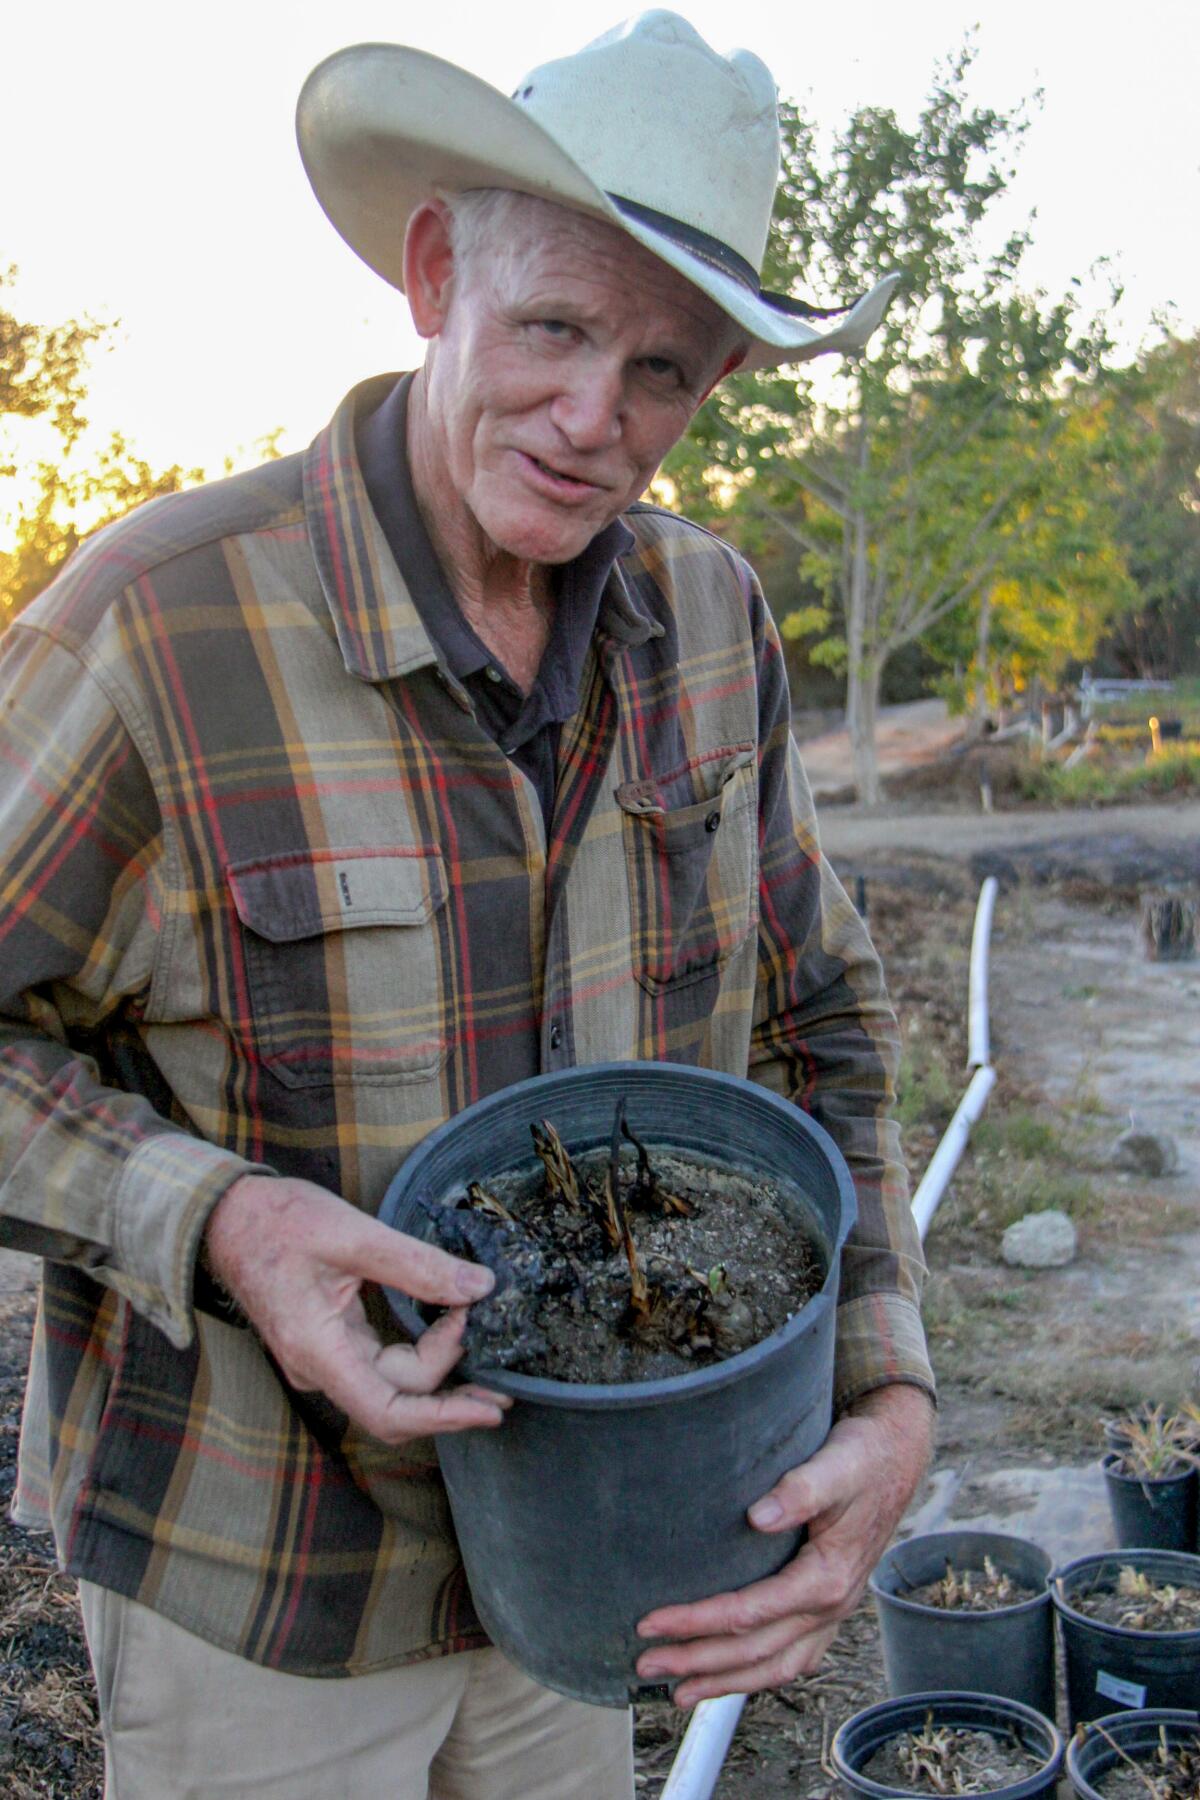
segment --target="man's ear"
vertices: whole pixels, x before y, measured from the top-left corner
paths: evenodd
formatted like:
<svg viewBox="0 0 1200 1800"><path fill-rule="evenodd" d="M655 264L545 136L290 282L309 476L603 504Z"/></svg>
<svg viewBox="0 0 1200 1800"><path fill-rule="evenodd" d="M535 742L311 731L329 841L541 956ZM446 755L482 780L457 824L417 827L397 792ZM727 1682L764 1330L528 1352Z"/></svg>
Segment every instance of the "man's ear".
<svg viewBox="0 0 1200 1800"><path fill-rule="evenodd" d="M421 204L410 217L405 237L404 254L405 289L414 326L420 337L427 339L437 336L443 327L449 307L454 273L454 257L448 208L441 200L432 199Z"/></svg>

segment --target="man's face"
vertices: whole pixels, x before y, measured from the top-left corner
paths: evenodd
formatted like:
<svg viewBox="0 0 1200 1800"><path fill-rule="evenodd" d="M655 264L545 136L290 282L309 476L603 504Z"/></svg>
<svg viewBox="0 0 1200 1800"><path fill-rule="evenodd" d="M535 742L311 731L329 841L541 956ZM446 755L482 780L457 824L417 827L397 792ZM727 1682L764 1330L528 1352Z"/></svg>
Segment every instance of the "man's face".
<svg viewBox="0 0 1200 1800"><path fill-rule="evenodd" d="M442 538L472 521L492 545L521 560L549 564L568 561L642 493L727 360L735 336L727 317L692 285L615 228L555 207L536 205L516 211L504 242L490 231L456 267L447 311L427 357L428 424L439 482L438 523Z"/></svg>

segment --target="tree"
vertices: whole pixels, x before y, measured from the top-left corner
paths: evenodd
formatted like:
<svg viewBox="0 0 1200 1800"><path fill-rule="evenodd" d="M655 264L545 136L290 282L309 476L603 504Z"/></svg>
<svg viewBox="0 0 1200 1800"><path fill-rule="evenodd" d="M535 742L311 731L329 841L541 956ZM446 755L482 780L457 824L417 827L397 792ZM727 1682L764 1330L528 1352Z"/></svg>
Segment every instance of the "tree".
<svg viewBox="0 0 1200 1800"><path fill-rule="evenodd" d="M158 472L132 449L120 431L113 431L106 446L85 463L78 462L78 444L89 423L83 413L89 360L111 329L87 319L49 327L23 322L0 306L0 422L6 453L0 463L0 490L25 489L14 509L12 547L0 551L0 625L11 618L50 581L83 537L147 500L202 480L204 471L174 465ZM57 455L25 470L13 459L11 421L45 420L57 439ZM0 277L0 286L11 285L17 273L12 267ZM264 454L277 454L272 440L264 440Z"/></svg>
<svg viewBox="0 0 1200 1800"><path fill-rule="evenodd" d="M1120 385L1144 453L1122 486L1117 533L1139 592L1139 605L1120 622L1109 648L1119 667L1137 676L1166 676L1200 668L1200 332L1186 337L1169 332L1163 341L1148 349Z"/></svg>
<svg viewBox="0 0 1200 1800"><path fill-rule="evenodd" d="M87 423L80 410L85 396L84 374L92 349L104 335L104 328L91 320L71 321L62 326L44 327L19 321L0 305L0 419L50 417L65 446L69 447ZM18 275L15 266L0 271L0 288L12 285ZM0 463L0 477L13 475L12 466Z"/></svg>
<svg viewBox="0 0 1200 1800"><path fill-rule="evenodd" d="M1088 527L1098 557L1105 553L1100 516L1080 517L1079 461L1062 453L1061 440L1072 415L1072 386L1101 366L1108 347L1101 321L1083 327L1074 292L1055 302L1021 292L1018 275L1030 234L1016 231L990 256L980 248L980 225L1007 187L1028 114L970 107L964 88L973 53L968 46L944 70L912 131L883 108L861 108L822 161L813 129L793 105L781 108L785 158L763 285L836 295L861 292L886 273L902 276L897 299L868 353L848 364L829 392L819 392L808 367L733 378L700 410L691 440L667 466L683 500L722 515L740 534L747 520L790 539L802 570L819 584L821 600L783 622L785 632L818 636L816 655L846 667L848 719L860 799L879 798L875 727L881 677L891 655L955 617L970 618L1028 563L1029 545L1074 510L1076 531Z"/></svg>

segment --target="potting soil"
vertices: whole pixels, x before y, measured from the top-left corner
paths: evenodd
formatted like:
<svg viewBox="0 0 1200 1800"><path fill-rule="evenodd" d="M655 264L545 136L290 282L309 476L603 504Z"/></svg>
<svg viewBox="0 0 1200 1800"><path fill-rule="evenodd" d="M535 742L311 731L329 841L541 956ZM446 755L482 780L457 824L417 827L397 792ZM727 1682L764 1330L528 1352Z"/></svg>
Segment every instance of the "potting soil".
<svg viewBox="0 0 1200 1800"><path fill-rule="evenodd" d="M1159 1747L1152 1751L1144 1751L1130 1758L1129 1751L1102 1775L1090 1777L1093 1786L1108 1800L1200 1800L1200 1732L1190 1745L1180 1744Z"/></svg>
<svg viewBox="0 0 1200 1800"><path fill-rule="evenodd" d="M992 1612L1021 1604L1037 1597L1038 1589L1017 1581L990 1563L983 1569L956 1569L948 1563L945 1576L938 1580L900 1591L900 1597L907 1601L941 1610L977 1613Z"/></svg>
<svg viewBox="0 0 1200 1800"><path fill-rule="evenodd" d="M826 1274L820 1254L797 1219L798 1208L781 1184L647 1145L655 1187L648 1195L634 1147L625 1144L619 1156L619 1196L647 1293L640 1310L632 1304L629 1250L612 1244L602 1224L600 1202L610 1159L602 1149L573 1159L581 1199L575 1204L548 1193L544 1173L479 1171L479 1190L449 1206L426 1203L438 1241L448 1249L487 1264L498 1275L495 1293L470 1309L465 1336L468 1361L477 1371L493 1366L576 1383L623 1383L665 1378L728 1358L771 1334L818 1292ZM663 1196L682 1205L664 1210Z"/></svg>
<svg viewBox="0 0 1200 1800"><path fill-rule="evenodd" d="M923 1795L975 1795L988 1793L1020 1782L1042 1767L1043 1757L1019 1744L1010 1734L997 1735L983 1730L947 1726L935 1727L929 1721L922 1732L904 1732L889 1740L862 1765L860 1773L891 1789Z"/></svg>
<svg viewBox="0 0 1200 1800"><path fill-rule="evenodd" d="M1091 1589L1076 1589L1069 1594L1069 1604L1077 1612L1105 1624L1136 1630L1158 1632L1200 1630L1200 1588L1156 1582L1130 1567L1122 1567L1115 1583L1108 1576Z"/></svg>

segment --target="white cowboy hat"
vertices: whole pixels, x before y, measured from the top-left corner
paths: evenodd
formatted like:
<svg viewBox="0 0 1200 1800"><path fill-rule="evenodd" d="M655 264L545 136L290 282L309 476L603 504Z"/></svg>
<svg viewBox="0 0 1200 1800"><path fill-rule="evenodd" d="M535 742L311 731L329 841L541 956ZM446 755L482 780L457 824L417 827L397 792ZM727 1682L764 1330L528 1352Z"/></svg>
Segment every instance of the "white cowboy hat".
<svg viewBox="0 0 1200 1800"><path fill-rule="evenodd" d="M434 193L501 187L526 192L597 217L625 231L709 296L754 339L745 366L760 367L862 348L881 320L899 277L886 277L825 329L811 322L832 314L762 290L759 279L779 170L779 135L775 83L764 63L744 49L720 57L680 15L656 9L616 27L573 55L544 65L525 76L509 97L457 66L415 48L382 44L356 45L333 54L308 76L297 106L297 134L306 171L325 213L348 244L391 285L402 289L404 230L411 212Z"/></svg>

